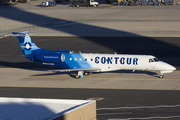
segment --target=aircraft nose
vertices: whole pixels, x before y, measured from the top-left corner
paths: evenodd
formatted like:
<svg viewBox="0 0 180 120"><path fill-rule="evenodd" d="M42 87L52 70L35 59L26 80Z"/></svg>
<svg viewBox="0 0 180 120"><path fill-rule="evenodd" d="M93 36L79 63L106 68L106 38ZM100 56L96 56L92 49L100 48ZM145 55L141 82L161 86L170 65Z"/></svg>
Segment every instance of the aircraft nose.
<svg viewBox="0 0 180 120"><path fill-rule="evenodd" d="M173 71L177 69L173 66L171 66L171 68Z"/></svg>
<svg viewBox="0 0 180 120"><path fill-rule="evenodd" d="M166 63L167 70L168 69L173 71L177 69L175 67L171 65Z"/></svg>

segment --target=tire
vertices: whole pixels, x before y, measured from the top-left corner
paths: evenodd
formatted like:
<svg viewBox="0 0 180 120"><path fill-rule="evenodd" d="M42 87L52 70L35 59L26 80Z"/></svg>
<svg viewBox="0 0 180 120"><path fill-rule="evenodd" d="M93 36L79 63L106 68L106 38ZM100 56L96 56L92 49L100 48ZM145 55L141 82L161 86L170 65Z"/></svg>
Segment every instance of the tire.
<svg viewBox="0 0 180 120"><path fill-rule="evenodd" d="M76 75L75 78L78 79L80 78L79 75Z"/></svg>
<svg viewBox="0 0 180 120"><path fill-rule="evenodd" d="M91 73L88 72L85 72L84 75L87 76Z"/></svg>
<svg viewBox="0 0 180 120"><path fill-rule="evenodd" d="M164 78L164 76L162 75L160 75L159 78Z"/></svg>

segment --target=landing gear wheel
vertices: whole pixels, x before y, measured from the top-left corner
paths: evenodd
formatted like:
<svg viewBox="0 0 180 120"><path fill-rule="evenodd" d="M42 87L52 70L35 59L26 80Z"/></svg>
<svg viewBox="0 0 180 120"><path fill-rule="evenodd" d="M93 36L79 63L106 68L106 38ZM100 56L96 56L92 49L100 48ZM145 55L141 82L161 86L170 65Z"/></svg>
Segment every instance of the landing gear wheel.
<svg viewBox="0 0 180 120"><path fill-rule="evenodd" d="M159 78L164 78L164 75L160 75Z"/></svg>
<svg viewBox="0 0 180 120"><path fill-rule="evenodd" d="M79 75L74 76L77 78L75 79L79 79L80 78Z"/></svg>
<svg viewBox="0 0 180 120"><path fill-rule="evenodd" d="M88 72L85 72L84 75L87 76L91 73Z"/></svg>

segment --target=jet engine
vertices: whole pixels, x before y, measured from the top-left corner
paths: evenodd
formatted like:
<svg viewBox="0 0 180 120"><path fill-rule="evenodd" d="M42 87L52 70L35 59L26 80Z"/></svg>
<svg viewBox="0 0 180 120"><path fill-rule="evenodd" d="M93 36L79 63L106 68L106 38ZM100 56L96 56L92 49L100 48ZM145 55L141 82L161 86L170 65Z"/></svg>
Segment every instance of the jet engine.
<svg viewBox="0 0 180 120"><path fill-rule="evenodd" d="M34 55L33 59L36 61L40 62L53 63L58 63L66 61L65 60L65 55L63 54L57 54L47 53L43 53L45 54L40 54Z"/></svg>

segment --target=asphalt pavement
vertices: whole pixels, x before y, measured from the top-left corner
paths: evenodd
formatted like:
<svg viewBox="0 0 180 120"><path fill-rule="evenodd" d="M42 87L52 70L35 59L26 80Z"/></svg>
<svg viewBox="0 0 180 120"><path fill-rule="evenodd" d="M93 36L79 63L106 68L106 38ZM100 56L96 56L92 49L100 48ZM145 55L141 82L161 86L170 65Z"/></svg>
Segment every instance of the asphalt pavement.
<svg viewBox="0 0 180 120"><path fill-rule="evenodd" d="M103 5L96 8L90 7L88 8L84 7L78 8L70 7L68 3L59 4L53 7L42 8L40 5L42 1L32 1L25 4L21 4L14 6L0 6L0 74L0 97L42 98L63 99L92 99L97 100L97 118L102 119L163 119L180 120L180 115L179 111L180 105L179 89L180 49L180 44L179 40L180 34L180 23L179 6L117 6ZM53 50L71 50L75 52L90 53L106 53L133 54L148 54L153 55L170 64L176 67L178 71L168 75L163 79L156 78L156 73L152 72L147 72L133 73L127 72L119 73L120 71L113 73L94 74L79 80L74 79L70 74L51 74L44 71L51 68L42 66L34 63L28 60L24 57L17 39L12 37L6 37L13 32L21 32L23 31L29 31L33 41L41 48Z"/></svg>
<svg viewBox="0 0 180 120"><path fill-rule="evenodd" d="M41 98L64 99L92 99L97 100L97 120L112 119L116 120L123 119L151 119L155 120L158 119L169 120L171 117L171 120L177 120L180 118L180 114L179 110L180 106L180 91L156 90L126 90L120 89L122 90L104 89L76 89L64 88L66 89L60 88L27 88L29 87L24 88L18 87L20 88L8 87L0 87L0 96L2 97L33 98L37 98L41 99Z"/></svg>

